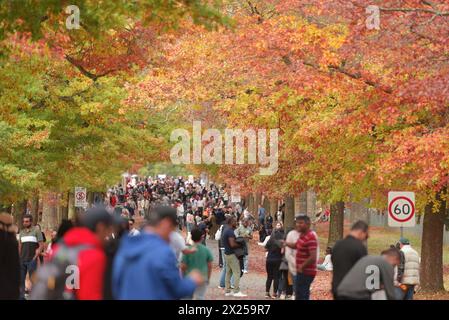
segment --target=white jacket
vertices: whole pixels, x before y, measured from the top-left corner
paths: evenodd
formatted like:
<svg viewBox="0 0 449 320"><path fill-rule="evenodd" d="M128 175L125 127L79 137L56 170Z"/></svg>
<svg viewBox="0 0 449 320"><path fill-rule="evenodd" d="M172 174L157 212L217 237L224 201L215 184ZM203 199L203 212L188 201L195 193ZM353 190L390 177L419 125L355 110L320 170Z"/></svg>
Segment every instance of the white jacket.
<svg viewBox="0 0 449 320"><path fill-rule="evenodd" d="M296 250L286 246L285 249L285 256L288 263L289 271L294 275L296 275L297 271L296 270ZM297 231L293 229L288 233L286 238L286 242L296 243L300 235L301 234Z"/></svg>
<svg viewBox="0 0 449 320"><path fill-rule="evenodd" d="M405 259L404 268L404 273L401 281L403 284L414 285L418 285L420 281L419 277L420 269L420 258L418 253L409 245L405 245L400 249L404 254Z"/></svg>

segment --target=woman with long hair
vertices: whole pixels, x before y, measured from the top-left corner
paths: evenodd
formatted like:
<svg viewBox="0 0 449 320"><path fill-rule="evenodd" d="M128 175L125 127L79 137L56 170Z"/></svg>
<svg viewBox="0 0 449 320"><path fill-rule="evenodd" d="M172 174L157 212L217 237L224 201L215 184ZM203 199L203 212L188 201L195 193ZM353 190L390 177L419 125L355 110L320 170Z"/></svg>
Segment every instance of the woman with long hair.
<svg viewBox="0 0 449 320"><path fill-rule="evenodd" d="M277 222L273 231L265 247L267 251L266 262L266 270L267 274L266 287L266 298L276 298L279 286L280 274L280 267L282 260L282 253L283 247L282 242L284 238L284 232L282 224L283 223ZM273 296L270 295L270 291L272 282L273 284Z"/></svg>

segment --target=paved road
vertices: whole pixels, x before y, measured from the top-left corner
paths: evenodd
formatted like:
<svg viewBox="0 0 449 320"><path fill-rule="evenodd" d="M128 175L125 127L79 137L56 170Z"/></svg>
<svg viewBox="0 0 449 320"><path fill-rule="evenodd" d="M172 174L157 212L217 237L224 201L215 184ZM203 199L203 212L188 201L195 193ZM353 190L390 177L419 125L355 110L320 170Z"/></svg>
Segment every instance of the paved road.
<svg viewBox="0 0 449 320"><path fill-rule="evenodd" d="M247 298L224 297L224 290L218 288L221 269L218 266L218 248L217 241L213 240L207 240L207 245L212 251L214 256L214 260L213 264L214 268L212 273L211 280L206 296L207 299L224 299L229 300L240 299L250 299L265 300L265 283L266 279L265 266L265 256L263 247L257 247L257 241L253 239L249 259L249 273L242 276L240 283L241 291L246 294L249 294ZM328 300L332 298L330 292L330 285L332 277L330 272L319 271L311 287L311 300Z"/></svg>

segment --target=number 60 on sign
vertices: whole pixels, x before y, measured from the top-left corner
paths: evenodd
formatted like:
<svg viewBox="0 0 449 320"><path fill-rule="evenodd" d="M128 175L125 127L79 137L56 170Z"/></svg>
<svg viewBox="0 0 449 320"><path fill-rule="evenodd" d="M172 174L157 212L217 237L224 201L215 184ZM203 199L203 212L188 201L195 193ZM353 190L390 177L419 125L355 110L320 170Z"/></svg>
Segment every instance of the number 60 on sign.
<svg viewBox="0 0 449 320"><path fill-rule="evenodd" d="M390 227L411 227L415 226L415 196L414 192L392 192L394 191L388 193L388 223Z"/></svg>

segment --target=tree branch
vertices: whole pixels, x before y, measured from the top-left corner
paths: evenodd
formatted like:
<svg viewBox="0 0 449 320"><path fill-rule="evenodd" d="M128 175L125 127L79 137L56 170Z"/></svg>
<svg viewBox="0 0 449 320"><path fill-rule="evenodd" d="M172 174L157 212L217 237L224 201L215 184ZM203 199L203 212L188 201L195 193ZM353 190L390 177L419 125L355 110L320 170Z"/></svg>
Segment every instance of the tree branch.
<svg viewBox="0 0 449 320"><path fill-rule="evenodd" d="M391 88L367 79L364 79L360 73L353 73L346 70L343 67L335 65L328 65L327 67L329 71L335 71L345 75L353 79L362 81L367 85L371 86L384 92L390 95L393 91ZM301 61L304 65L312 67L316 69L320 69L318 65L312 62L308 61ZM285 62L288 57L286 58L283 57L284 61Z"/></svg>
<svg viewBox="0 0 449 320"><path fill-rule="evenodd" d="M111 73L117 71L114 69L108 70L101 74L96 74L92 73L86 69L77 61L73 58L67 55L66 54L65 59L79 70L82 74L95 82L98 78L103 77Z"/></svg>

